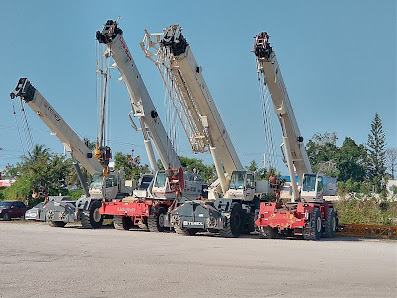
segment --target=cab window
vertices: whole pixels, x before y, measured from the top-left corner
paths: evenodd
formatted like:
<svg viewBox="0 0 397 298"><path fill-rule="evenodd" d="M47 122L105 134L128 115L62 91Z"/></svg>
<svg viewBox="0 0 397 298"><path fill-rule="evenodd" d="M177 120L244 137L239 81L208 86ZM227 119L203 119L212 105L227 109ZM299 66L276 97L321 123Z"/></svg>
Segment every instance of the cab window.
<svg viewBox="0 0 397 298"><path fill-rule="evenodd" d="M254 188L254 175L252 173L248 173L247 176L247 188Z"/></svg>

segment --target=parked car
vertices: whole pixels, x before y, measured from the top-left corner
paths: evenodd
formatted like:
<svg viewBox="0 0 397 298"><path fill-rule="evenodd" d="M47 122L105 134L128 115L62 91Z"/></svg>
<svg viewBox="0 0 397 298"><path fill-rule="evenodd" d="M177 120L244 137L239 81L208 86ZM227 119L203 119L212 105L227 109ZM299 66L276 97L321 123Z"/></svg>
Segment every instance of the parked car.
<svg viewBox="0 0 397 298"><path fill-rule="evenodd" d="M23 217L25 213L29 208L22 202L18 201L0 201L0 219L1 217L5 221L11 220L11 218Z"/></svg>
<svg viewBox="0 0 397 298"><path fill-rule="evenodd" d="M26 211L25 215L25 219L28 220L36 220L40 208L43 207L44 203L45 202L41 202L37 204L37 205L30 209Z"/></svg>

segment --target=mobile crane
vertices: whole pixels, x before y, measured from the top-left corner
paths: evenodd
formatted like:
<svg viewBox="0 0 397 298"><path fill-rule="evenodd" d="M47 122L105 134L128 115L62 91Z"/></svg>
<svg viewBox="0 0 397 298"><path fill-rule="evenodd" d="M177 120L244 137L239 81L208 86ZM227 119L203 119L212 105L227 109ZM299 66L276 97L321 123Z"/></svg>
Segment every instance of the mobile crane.
<svg viewBox="0 0 397 298"><path fill-rule="evenodd" d="M113 215L115 228L129 230L133 225L159 233L165 229L165 217L168 209L174 202L176 197L198 198L201 194L203 181L199 176L183 172L176 152L168 136L139 72L123 37L123 32L118 26L118 21L108 20L104 25L103 31L96 31L96 38L99 43L107 45L107 49L103 55L107 58L112 57L117 68L121 75L120 81L124 81L129 94L132 111L132 115L138 118L144 138L148 156L152 169L155 174L151 189L142 196L138 189L131 197L104 203L100 210L101 214ZM162 164L165 170L158 170L152 149L148 149L150 140L153 142Z"/></svg>
<svg viewBox="0 0 397 298"><path fill-rule="evenodd" d="M304 239L318 240L323 234L327 237L334 237L337 224L336 212L332 203L324 200L324 195L336 195L335 184L331 185L325 184L323 174L312 173L311 167L303 141L281 73L275 52L269 42L269 36L265 31L255 37L254 52L256 56L258 76L261 84L267 86L276 113L282 128L283 142L287 166L291 177L292 199L290 203L272 202L262 202L260 206L259 218L255 221L261 233L264 238L276 238L279 234L296 235L303 235ZM301 182L301 186L299 188L296 178L296 174Z"/></svg>
<svg viewBox="0 0 397 298"><path fill-rule="evenodd" d="M107 164L104 166L93 156L91 151L58 113L41 94L30 82L27 78L20 78L15 89L10 94L11 99L18 97L27 104L59 139L64 145L66 149L71 155L76 172L81 183L85 194L76 201L64 200L48 201L43 208L47 212L40 212L40 218L36 219L43 221L47 221L53 226L63 227L69 222L81 221L83 228L98 228L102 225L103 217L99 212L104 195L109 200L116 198L118 196L124 196L131 193L132 187L126 185L123 177L124 173L120 171L113 172L103 179L103 173ZM89 188L81 172L78 162L93 176L93 180ZM109 152L105 149L104 154L104 160Z"/></svg>
<svg viewBox="0 0 397 298"><path fill-rule="evenodd" d="M196 153L209 151L212 155L218 178L209 188L209 201L184 199L179 200L167 216L166 223L174 227L177 233L187 235L192 235L201 230L216 232L225 237L238 237L242 231L249 232L254 231L254 220L255 212L259 207L259 199L258 194L271 191L268 181L256 181L255 174L244 169L238 157L222 119L202 75L202 69L197 63L189 44L181 32L182 28L178 25L171 25L159 34L151 34L146 30L141 46L147 58L154 62L158 69L193 150Z"/></svg>

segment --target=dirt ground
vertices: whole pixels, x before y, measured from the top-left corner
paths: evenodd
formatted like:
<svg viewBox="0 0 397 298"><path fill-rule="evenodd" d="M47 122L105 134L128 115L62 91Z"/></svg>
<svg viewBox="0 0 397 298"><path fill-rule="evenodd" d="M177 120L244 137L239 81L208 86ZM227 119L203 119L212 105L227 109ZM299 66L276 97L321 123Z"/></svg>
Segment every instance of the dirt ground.
<svg viewBox="0 0 397 298"><path fill-rule="evenodd" d="M42 223L27 223L23 221L0 222L1 266L0 297L281 297L397 297L396 283L397 251L397 241L347 238L323 239L319 241L311 241L284 239L270 240L260 239L257 234L235 239L227 239L205 234L190 237L177 235L173 233L151 233L139 230L119 231L109 227L96 230L85 230L78 226L54 228Z"/></svg>

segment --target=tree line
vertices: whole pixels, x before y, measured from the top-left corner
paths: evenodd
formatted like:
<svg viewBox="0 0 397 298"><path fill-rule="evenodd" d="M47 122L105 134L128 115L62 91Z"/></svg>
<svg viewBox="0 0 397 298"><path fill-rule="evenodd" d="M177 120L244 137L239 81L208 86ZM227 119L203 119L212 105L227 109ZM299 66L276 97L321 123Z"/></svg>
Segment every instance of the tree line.
<svg viewBox="0 0 397 298"><path fill-rule="evenodd" d="M328 176L336 177L338 181L338 190L339 194L358 193L365 195L372 193L376 193L384 197L389 193L386 188L387 180L395 178L395 174L397 162L397 148L386 148L386 138L380 116L376 113L372 121L367 143L365 144L358 144L350 137L345 138L341 147L337 147L336 143L338 135L334 132L317 133L309 140L306 146L309 159L312 165L314 172L321 172ZM394 189L395 194L397 189Z"/></svg>
<svg viewBox="0 0 397 298"><path fill-rule="evenodd" d="M336 146L337 136L335 132L316 133L306 144L307 153L312 166L313 172L321 172L328 176L334 177L338 179L339 194L356 193L367 194L375 192L383 196L387 196L386 182L394 177L396 169L397 155L397 148L386 149L386 138L383 131L382 122L377 113L372 121L367 144L357 144L351 137L346 137L341 147ZM16 177L16 181L11 187L0 189L0 199L21 200L30 200L33 189L44 188L49 195L69 195L76 199L83 194L81 190L70 190L80 188L79 181L73 167L72 160L62 155L55 154L43 145L36 145L33 151L26 156L22 156L20 161L14 166L7 166L4 176ZM139 180L140 175L150 172L148 165L142 165L140 156L133 156L133 150L128 155L118 152L114 155L115 169L124 169L125 179ZM194 170L202 175L205 181L209 183L216 179L216 173L214 165L205 165L202 159L180 156L181 163L184 170L190 171ZM268 169L261 167L253 160L246 168L257 173L258 179L263 180L269 179L270 173L276 173L276 169ZM82 172L89 184L92 176L81 166ZM95 144L86 140L87 147L93 149ZM160 162L158 168L162 168Z"/></svg>

